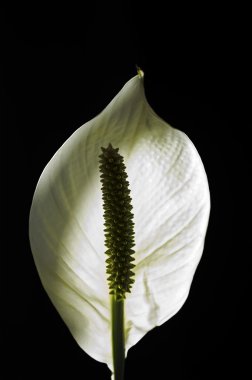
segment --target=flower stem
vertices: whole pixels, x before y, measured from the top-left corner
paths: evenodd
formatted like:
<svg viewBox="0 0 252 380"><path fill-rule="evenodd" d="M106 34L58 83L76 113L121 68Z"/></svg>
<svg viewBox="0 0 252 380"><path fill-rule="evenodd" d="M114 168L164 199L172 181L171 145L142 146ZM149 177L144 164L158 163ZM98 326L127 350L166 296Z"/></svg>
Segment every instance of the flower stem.
<svg viewBox="0 0 252 380"><path fill-rule="evenodd" d="M111 300L112 320L112 350L113 358L114 376L114 380L124 380L124 370L125 356L124 325L124 300L117 300L115 295L111 295L112 302Z"/></svg>

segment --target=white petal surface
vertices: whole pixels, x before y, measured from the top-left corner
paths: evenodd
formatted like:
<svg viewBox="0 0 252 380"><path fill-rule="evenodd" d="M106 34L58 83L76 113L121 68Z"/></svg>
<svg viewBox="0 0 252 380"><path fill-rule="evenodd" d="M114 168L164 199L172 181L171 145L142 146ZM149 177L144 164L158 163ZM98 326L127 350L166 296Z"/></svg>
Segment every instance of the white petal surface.
<svg viewBox="0 0 252 380"><path fill-rule="evenodd" d="M125 159L130 185L134 216L136 239L136 252L135 283L125 302L126 344L126 351L146 334L150 330L171 318L181 307L186 300L195 271L202 254L210 207L208 183L202 162L193 144L185 134L173 128L156 115L147 102L144 94L143 79L137 76L128 82L102 113L78 129L63 145L53 157L44 170L37 185L32 204L30 215L30 241L35 263L44 287L53 303L78 343L90 356L99 361L107 363L111 367L112 362L111 345L110 306L106 276L101 185L99 179L98 158L101 146L106 147L110 142L115 147L119 147L120 153Z"/></svg>

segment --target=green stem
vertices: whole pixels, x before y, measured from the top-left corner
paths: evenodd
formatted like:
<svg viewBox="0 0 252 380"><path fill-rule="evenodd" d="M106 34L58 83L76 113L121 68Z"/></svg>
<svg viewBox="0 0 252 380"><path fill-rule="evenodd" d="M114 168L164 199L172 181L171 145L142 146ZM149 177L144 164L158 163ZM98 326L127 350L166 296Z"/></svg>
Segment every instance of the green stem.
<svg viewBox="0 0 252 380"><path fill-rule="evenodd" d="M117 301L115 295L113 295L112 298L112 344L113 363L114 371L114 380L124 380L124 367L125 357L124 326L124 300Z"/></svg>

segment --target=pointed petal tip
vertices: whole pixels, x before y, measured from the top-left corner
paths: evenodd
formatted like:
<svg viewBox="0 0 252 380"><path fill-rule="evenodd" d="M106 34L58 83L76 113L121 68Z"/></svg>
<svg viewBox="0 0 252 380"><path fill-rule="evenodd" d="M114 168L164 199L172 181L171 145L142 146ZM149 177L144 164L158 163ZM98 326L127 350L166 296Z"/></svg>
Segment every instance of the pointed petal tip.
<svg viewBox="0 0 252 380"><path fill-rule="evenodd" d="M142 69L137 65L136 64L137 73L139 78L142 79L144 77L144 73Z"/></svg>

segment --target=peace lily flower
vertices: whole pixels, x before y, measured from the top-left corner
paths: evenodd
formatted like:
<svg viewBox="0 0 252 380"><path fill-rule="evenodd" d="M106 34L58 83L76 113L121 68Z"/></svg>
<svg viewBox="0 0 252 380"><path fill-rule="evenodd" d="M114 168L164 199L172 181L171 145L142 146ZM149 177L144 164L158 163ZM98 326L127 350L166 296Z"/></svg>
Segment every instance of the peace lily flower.
<svg viewBox="0 0 252 380"><path fill-rule="evenodd" d="M63 145L56 153L45 168L38 182L31 207L29 229L31 247L37 269L43 285L48 295L75 339L82 349L93 358L108 365L113 372L111 337L111 308L108 282L106 273L103 208L99 166L99 157L102 147L108 147L111 143L114 148L118 147L125 163L131 194L134 218L135 246L134 284L125 301L124 320L125 353L143 337L147 332L169 320L182 306L186 300L195 271L202 254L210 208L209 188L203 164L193 144L184 133L171 127L155 113L146 100L143 83L143 73L139 70L138 75L129 80L119 93L99 115L79 128Z"/></svg>

